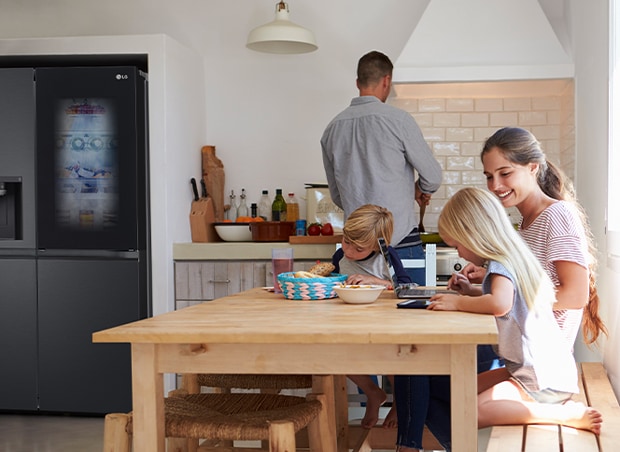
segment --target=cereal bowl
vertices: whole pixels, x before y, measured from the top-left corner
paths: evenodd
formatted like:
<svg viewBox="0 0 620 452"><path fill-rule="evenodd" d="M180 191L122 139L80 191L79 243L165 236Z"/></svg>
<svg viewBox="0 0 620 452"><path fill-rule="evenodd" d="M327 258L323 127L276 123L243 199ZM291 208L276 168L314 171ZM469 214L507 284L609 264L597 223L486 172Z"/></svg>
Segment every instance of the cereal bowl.
<svg viewBox="0 0 620 452"><path fill-rule="evenodd" d="M346 303L355 304L367 304L372 303L377 300L377 299L385 287L381 285L344 285L333 287L338 296L340 298Z"/></svg>

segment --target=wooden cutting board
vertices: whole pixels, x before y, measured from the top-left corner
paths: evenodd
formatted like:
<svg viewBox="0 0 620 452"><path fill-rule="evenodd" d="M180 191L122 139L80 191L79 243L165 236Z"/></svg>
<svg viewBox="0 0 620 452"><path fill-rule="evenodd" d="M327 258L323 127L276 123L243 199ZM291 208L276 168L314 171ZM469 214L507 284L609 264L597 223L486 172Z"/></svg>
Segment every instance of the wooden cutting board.
<svg viewBox="0 0 620 452"><path fill-rule="evenodd" d="M289 244L332 244L341 243L342 239L342 234L337 234L330 236L289 236Z"/></svg>
<svg viewBox="0 0 620 452"><path fill-rule="evenodd" d="M203 178L205 182L207 193L213 200L213 205L215 221L219 222L224 220L224 189L225 179L224 166L220 159L214 154L216 153L215 146L206 145L202 147L202 168Z"/></svg>

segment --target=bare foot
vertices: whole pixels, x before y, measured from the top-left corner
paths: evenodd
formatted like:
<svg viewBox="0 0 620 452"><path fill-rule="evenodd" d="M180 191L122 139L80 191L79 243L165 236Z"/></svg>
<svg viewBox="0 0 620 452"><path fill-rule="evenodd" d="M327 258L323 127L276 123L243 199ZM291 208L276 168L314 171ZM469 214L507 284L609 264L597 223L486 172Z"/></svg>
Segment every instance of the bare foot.
<svg viewBox="0 0 620 452"><path fill-rule="evenodd" d="M397 423L397 416L396 407L393 405L390 409L384 420L382 424L383 428L397 428L398 424Z"/></svg>
<svg viewBox="0 0 620 452"><path fill-rule="evenodd" d="M568 410L562 424L571 427L591 431L596 434L600 434L601 429L601 425L603 421L602 414L592 407L588 407L580 403L570 401L564 404L564 405Z"/></svg>
<svg viewBox="0 0 620 452"><path fill-rule="evenodd" d="M381 388L377 387L366 394L367 398L365 414L361 422L361 427L369 429L373 427L377 424L379 417L379 410L382 405L386 401L387 397L384 391Z"/></svg>

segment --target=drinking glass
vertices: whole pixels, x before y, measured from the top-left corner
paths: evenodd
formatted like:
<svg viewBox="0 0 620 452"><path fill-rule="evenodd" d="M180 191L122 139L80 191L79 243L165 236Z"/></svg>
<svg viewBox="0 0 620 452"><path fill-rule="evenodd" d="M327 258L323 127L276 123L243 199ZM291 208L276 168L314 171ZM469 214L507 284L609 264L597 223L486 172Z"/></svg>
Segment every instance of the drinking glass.
<svg viewBox="0 0 620 452"><path fill-rule="evenodd" d="M272 264L273 270L274 292L277 293L282 293L281 289L278 283L277 277L280 273L291 272L293 271L293 248L272 248Z"/></svg>

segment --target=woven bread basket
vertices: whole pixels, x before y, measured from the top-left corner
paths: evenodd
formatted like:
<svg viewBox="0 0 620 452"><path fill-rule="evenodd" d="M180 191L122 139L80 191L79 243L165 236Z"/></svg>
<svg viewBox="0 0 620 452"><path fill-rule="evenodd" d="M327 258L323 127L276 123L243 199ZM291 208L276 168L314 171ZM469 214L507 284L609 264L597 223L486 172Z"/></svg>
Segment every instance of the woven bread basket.
<svg viewBox="0 0 620 452"><path fill-rule="evenodd" d="M347 275L333 273L327 277L305 278L296 278L292 272L278 274L278 282L285 298L296 300L318 300L322 299L335 298L337 295L334 290L334 286L339 286L347 279Z"/></svg>

